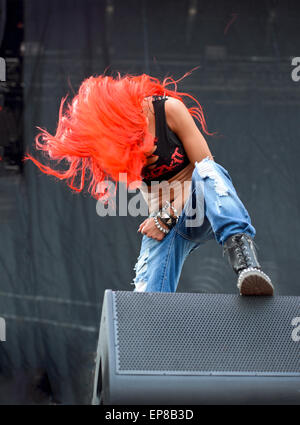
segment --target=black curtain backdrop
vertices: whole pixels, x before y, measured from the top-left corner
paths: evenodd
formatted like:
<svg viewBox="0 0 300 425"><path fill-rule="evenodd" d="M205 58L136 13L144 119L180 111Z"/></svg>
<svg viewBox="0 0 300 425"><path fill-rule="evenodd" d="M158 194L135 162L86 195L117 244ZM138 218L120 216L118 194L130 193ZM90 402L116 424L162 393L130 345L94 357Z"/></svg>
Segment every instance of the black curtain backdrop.
<svg viewBox="0 0 300 425"><path fill-rule="evenodd" d="M68 93L72 97L83 79L90 75L123 73L139 74L145 72L159 78L169 75L178 78L195 67L200 67L179 84L179 90L187 91L196 96L204 108L209 129L219 134L207 139L215 160L227 169L257 231L256 240L260 262L275 284L277 295L299 295L300 202L299 189L299 129L300 83L292 80L291 57L300 56L299 20L300 7L297 1L205 1L73 0L25 0L24 72L25 136L26 150L33 152L33 142L39 125L55 133L60 99ZM86 194L73 193L62 183L42 173L29 161L25 166L25 174L18 182L14 193L16 212L10 221L1 222L0 267L0 316L7 320L7 341L0 344L0 403L40 403L27 392L32 377L45 376L56 403L89 403L93 370L93 357L96 349L103 293L106 288L133 291L134 268L142 237L136 229L144 217L100 217L96 211L96 202ZM211 241L194 252L186 261L178 288L178 292L207 292L236 293L236 278L216 241Z"/></svg>

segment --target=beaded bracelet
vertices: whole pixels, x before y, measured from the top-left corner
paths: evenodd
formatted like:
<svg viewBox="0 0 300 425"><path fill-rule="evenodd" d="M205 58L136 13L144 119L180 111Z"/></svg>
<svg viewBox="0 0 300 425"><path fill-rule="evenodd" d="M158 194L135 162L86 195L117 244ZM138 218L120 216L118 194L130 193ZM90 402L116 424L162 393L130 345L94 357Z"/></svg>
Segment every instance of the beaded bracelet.
<svg viewBox="0 0 300 425"><path fill-rule="evenodd" d="M166 229L162 227L158 221L157 215L156 217L155 215L154 220L155 224L157 228L165 234L167 234L171 231L168 229Z"/></svg>

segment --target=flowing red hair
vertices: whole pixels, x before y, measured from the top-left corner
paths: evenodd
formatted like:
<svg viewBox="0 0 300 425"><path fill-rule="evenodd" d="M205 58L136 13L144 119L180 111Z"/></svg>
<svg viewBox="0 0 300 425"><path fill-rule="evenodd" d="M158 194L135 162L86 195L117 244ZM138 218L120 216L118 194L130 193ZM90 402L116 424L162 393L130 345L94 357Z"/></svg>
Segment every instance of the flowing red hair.
<svg viewBox="0 0 300 425"><path fill-rule="evenodd" d="M43 151L47 158L59 162L65 160L69 166L65 171L58 171L48 165L44 165L28 153L24 156L24 160L32 160L39 168L43 172L65 181L71 189L80 192L84 189L86 174L89 173L90 183L88 189L94 198L107 201L107 193L98 189L105 180L112 180L118 182L120 173L126 173L127 186L134 188L140 185L142 178L142 169L146 164L146 155L154 147L154 138L148 131L148 123L142 107L143 98L154 95L167 95L183 101L182 97L188 97L196 103L195 107L188 108L191 115L200 122L203 131L207 134L212 134L208 132L202 108L198 101L191 95L177 91L177 82L192 72L188 72L180 79L176 81L169 77L165 78L161 83L158 79L145 74L138 76L127 75L121 76L119 72L116 78L102 75L88 78L82 82L77 95L73 98L72 102L65 107L66 98L62 99L59 111L59 117L56 134L53 136L45 130L38 127L41 132L35 138L36 149ZM80 179L80 184L76 188L75 183L75 178ZM167 88L170 84L174 84L174 91Z"/></svg>

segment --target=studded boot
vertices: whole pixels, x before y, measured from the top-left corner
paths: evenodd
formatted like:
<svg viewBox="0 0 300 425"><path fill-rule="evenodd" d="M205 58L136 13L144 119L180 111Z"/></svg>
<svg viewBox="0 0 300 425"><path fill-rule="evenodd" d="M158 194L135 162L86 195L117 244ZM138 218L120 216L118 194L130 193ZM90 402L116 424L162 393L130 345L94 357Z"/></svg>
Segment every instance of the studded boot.
<svg viewBox="0 0 300 425"><path fill-rule="evenodd" d="M238 233L229 237L224 244L223 251L223 256L226 251L228 254L228 259L233 269L238 275L238 281L237 285L241 295L273 295L274 289L270 278L262 270L257 258L257 255L253 240L248 234Z"/></svg>

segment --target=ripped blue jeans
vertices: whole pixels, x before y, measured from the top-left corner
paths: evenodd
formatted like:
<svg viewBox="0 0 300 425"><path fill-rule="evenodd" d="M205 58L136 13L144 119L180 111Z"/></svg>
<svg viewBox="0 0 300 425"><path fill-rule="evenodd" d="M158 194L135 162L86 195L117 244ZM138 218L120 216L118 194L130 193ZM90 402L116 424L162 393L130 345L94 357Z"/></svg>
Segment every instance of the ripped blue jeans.
<svg viewBox="0 0 300 425"><path fill-rule="evenodd" d="M176 292L182 268L185 260L190 253L207 241L214 238L222 247L228 237L237 233L248 233L253 239L256 232L252 224L248 213L237 194L227 170L217 163L207 157L200 162L196 162L192 177L190 193L177 223L161 241L143 235L139 258L134 268L136 275L132 283L135 292Z"/></svg>

